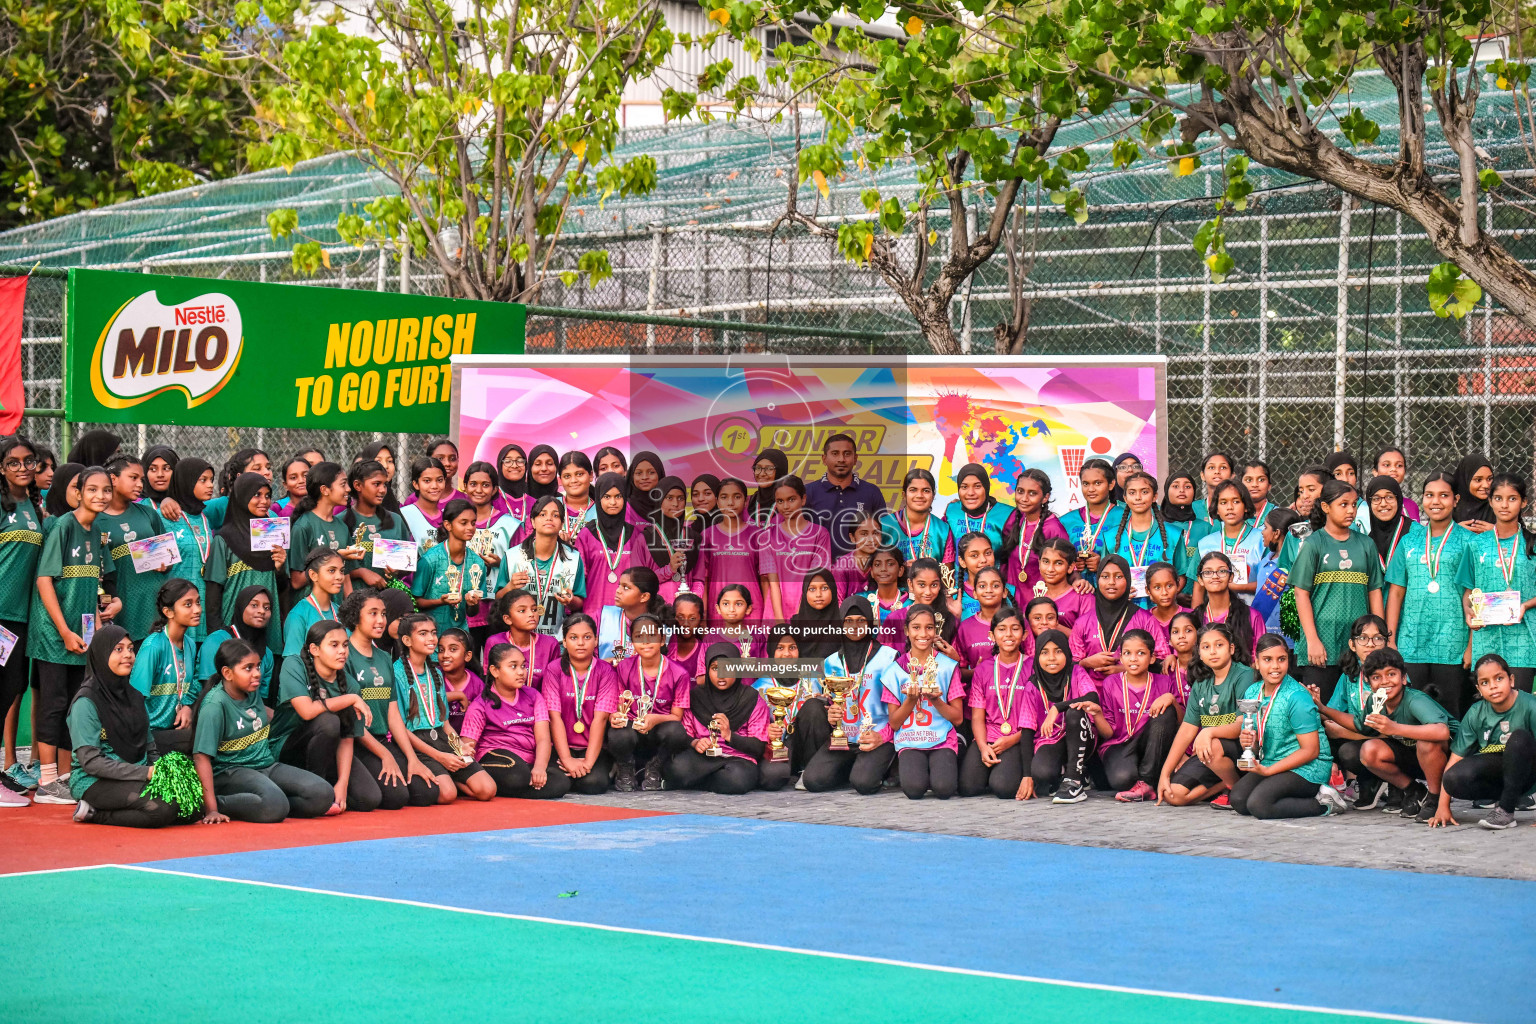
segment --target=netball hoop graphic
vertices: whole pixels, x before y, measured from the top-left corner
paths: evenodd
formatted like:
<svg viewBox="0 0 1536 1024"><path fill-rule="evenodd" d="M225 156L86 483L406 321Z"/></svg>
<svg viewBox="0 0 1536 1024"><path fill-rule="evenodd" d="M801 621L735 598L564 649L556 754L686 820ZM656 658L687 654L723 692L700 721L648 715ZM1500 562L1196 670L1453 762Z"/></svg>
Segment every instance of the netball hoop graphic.
<svg viewBox="0 0 1536 1024"><path fill-rule="evenodd" d="M1086 446L1059 446L1058 452L1067 487L1067 510L1082 507L1085 503L1081 489L1080 474L1086 455Z"/></svg>

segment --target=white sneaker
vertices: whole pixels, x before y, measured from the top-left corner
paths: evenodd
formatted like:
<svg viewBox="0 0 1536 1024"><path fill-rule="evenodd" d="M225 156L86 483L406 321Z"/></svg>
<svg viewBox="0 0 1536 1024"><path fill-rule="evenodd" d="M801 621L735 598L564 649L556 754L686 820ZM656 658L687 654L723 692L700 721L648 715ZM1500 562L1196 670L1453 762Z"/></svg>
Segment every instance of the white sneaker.
<svg viewBox="0 0 1536 1024"><path fill-rule="evenodd" d="M73 820L78 823L90 822L94 814L94 810L88 802L83 799L78 801L73 817Z"/></svg>
<svg viewBox="0 0 1536 1024"><path fill-rule="evenodd" d="M66 782L61 779L39 786L34 797L34 802L39 804L70 805L77 803Z"/></svg>
<svg viewBox="0 0 1536 1024"><path fill-rule="evenodd" d="M1330 785L1322 784L1315 798L1325 809L1325 813L1333 815L1341 814L1349 809L1349 805L1342 794Z"/></svg>
<svg viewBox="0 0 1536 1024"><path fill-rule="evenodd" d="M4 786L0 786L0 808L21 807L30 806L31 802L27 796L16 792Z"/></svg>

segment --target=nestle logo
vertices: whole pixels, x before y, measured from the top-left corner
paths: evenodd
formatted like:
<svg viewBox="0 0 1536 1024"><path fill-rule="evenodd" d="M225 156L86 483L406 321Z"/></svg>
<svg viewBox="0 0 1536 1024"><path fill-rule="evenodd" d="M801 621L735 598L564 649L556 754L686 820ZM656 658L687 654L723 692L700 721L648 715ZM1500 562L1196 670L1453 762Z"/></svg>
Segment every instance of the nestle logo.
<svg viewBox="0 0 1536 1024"><path fill-rule="evenodd" d="M174 311L174 322L177 326L222 323L226 320L225 309L222 305L205 305L200 306L176 307Z"/></svg>

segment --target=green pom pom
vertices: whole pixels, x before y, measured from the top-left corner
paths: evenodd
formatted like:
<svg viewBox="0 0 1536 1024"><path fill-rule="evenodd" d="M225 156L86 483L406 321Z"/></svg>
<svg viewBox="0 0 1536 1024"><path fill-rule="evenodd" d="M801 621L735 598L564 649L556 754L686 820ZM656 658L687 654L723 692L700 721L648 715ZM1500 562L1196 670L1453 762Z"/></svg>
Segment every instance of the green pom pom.
<svg viewBox="0 0 1536 1024"><path fill-rule="evenodd" d="M386 586L400 591L411 597L413 611L417 608L415 598L411 591L410 586L400 579L391 576L387 581Z"/></svg>
<svg viewBox="0 0 1536 1024"><path fill-rule="evenodd" d="M1302 631L1296 604L1295 587L1287 587L1280 600L1280 622L1282 633L1294 642L1299 642L1302 636Z"/></svg>
<svg viewBox="0 0 1536 1024"><path fill-rule="evenodd" d="M173 751L162 756L154 765L154 775L141 794L146 797L155 798L172 805L184 816L189 817L201 811L205 805L202 785L193 762L187 755Z"/></svg>

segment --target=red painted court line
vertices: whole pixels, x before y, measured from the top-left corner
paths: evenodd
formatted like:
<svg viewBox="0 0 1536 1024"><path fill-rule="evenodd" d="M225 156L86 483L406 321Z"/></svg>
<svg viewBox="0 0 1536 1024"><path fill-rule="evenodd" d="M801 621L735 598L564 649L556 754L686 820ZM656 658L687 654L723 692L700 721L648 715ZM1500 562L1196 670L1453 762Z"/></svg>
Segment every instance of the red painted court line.
<svg viewBox="0 0 1536 1024"><path fill-rule="evenodd" d="M608 807L499 798L487 803L462 801L446 806L345 814L339 817L303 820L290 819L274 826L232 822L215 826L187 825L157 831L73 823L73 807L43 805L4 811L0 823L0 874L116 863L128 863L391 838L563 825L656 816L657 812Z"/></svg>

